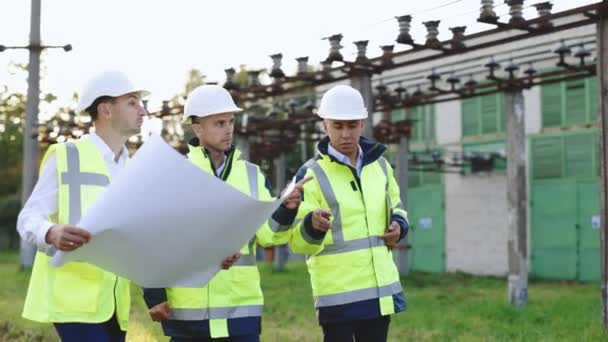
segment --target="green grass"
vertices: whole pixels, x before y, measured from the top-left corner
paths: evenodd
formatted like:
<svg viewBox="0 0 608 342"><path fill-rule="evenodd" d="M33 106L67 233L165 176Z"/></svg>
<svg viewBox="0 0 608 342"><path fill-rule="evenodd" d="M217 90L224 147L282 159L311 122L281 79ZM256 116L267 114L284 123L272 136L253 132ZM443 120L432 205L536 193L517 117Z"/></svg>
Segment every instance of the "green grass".
<svg viewBox="0 0 608 342"><path fill-rule="evenodd" d="M391 324L389 341L608 341L608 335L601 329L599 285L590 283L543 281L532 281L529 288L530 305L522 309L511 308L506 302L506 280L488 277L477 277L461 274L444 274L440 275L416 273L402 279L408 302L408 311L394 316ZM273 271L271 265L265 264L260 265L263 289L266 297L262 341L321 341L321 334L313 308L309 280L304 264L292 263L285 272ZM29 273L18 268L18 254L5 252L0 254L0 341L58 341L52 326L30 322L19 317L27 288ZM138 288L134 288L132 316L127 341L167 341L158 325L150 321Z"/></svg>

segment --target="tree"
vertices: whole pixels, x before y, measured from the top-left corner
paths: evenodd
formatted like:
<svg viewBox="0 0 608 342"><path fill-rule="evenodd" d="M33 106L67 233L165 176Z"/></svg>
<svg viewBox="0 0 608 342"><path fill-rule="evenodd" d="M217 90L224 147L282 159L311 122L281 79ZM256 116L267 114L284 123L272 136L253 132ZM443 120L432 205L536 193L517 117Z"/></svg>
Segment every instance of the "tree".
<svg viewBox="0 0 608 342"><path fill-rule="evenodd" d="M184 95L188 94L197 87L205 84L206 79L206 75L205 75L199 70L195 68L193 68L188 71L188 77L185 86L185 91Z"/></svg>
<svg viewBox="0 0 608 342"><path fill-rule="evenodd" d="M197 87L205 84L206 76L199 69L193 68L188 71L187 75L187 79L184 87L184 91L173 96L169 101L170 107L179 106L183 105L188 94Z"/></svg>
<svg viewBox="0 0 608 342"><path fill-rule="evenodd" d="M25 115L26 99L25 94L10 92L7 86L3 85L0 94L0 156L3 166L0 170L0 197L2 197L19 192L21 184L23 129L23 124Z"/></svg>
<svg viewBox="0 0 608 342"><path fill-rule="evenodd" d="M0 84L0 159L2 163L0 170L0 198L5 196L19 193L21 189L21 180L23 161L23 127L25 123L26 103L27 97L25 93L13 90L4 84ZM15 63L11 63L8 67L10 74L19 78L27 79L27 65ZM45 93L41 95L41 106L50 104L58 98L50 93Z"/></svg>

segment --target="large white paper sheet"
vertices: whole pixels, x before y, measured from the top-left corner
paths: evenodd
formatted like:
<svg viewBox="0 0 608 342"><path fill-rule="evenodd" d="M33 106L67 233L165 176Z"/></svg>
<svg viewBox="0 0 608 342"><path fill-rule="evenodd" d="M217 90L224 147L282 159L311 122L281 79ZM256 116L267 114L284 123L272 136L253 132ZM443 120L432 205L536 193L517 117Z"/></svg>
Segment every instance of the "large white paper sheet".
<svg viewBox="0 0 608 342"><path fill-rule="evenodd" d="M259 201L244 194L201 170L175 151L158 136L154 136L141 147L120 175L116 177L105 191L86 213L77 225L91 232L92 237L89 243L72 252L58 252L53 256L52 265L58 266L71 261L85 261L129 279L144 287L203 287L220 269L221 261L227 256L239 251L249 240L280 204L280 199L271 202ZM286 193L294 186L292 182Z"/></svg>

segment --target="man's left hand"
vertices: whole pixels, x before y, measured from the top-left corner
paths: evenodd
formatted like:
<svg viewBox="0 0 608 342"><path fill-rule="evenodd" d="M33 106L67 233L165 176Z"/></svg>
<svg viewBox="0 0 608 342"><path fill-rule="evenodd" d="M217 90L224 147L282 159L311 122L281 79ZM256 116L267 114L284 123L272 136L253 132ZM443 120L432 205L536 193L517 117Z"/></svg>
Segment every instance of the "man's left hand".
<svg viewBox="0 0 608 342"><path fill-rule="evenodd" d="M222 269L226 270L230 268L235 263L238 261L241 255L240 253L236 253L232 255L225 258L222 262Z"/></svg>
<svg viewBox="0 0 608 342"><path fill-rule="evenodd" d="M304 184L314 178L309 176L301 180L297 183L292 191L288 196L283 202L283 206L289 209L293 210L298 208L301 203L301 196Z"/></svg>
<svg viewBox="0 0 608 342"><path fill-rule="evenodd" d="M400 226L396 221L392 221L385 234L381 237L385 242L388 247L391 248L395 246L399 240L400 234Z"/></svg>

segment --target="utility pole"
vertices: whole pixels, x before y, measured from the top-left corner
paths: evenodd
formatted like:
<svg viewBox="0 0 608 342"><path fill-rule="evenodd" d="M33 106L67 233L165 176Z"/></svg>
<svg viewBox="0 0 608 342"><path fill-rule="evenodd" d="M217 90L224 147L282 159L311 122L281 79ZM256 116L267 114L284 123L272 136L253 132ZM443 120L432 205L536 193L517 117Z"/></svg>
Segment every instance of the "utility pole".
<svg viewBox="0 0 608 342"><path fill-rule="evenodd" d="M409 137L400 137L397 160L397 176L400 192L401 201L405 209L408 210L408 197L409 175ZM399 273L402 275L409 275L408 236L407 236L396 245L397 249L394 250L393 257L398 268ZM405 109L405 120L408 120L408 109Z"/></svg>
<svg viewBox="0 0 608 342"><path fill-rule="evenodd" d="M604 328L608 328L608 247L607 243L608 233L608 153L607 145L608 141L608 95L607 91L608 87L608 77L605 72L608 72L608 1L604 0L601 7L598 11L599 19L597 26L597 40L596 44L597 48L597 76L599 84L598 89L598 108L600 112L600 175L601 181L600 193L601 227L600 231L601 243L601 289L602 311L602 320Z"/></svg>
<svg viewBox="0 0 608 342"><path fill-rule="evenodd" d="M508 296L510 304L516 307L526 306L528 299L528 269L527 236L527 204L526 177L525 129L524 120L525 114L523 93L520 87L510 86L505 93L505 99L507 122L507 186L508 208L507 218L508 224Z"/></svg>
<svg viewBox="0 0 608 342"><path fill-rule="evenodd" d="M287 161L285 153L281 153L279 157L275 159L275 169L276 175L275 174L276 193L278 197L283 189L286 185ZM288 258L289 253L286 244L284 245L280 245L275 247L275 266L276 270L283 271Z"/></svg>
<svg viewBox="0 0 608 342"><path fill-rule="evenodd" d="M26 203L36 183L37 179L39 157L38 128L38 118L40 90L39 88L40 76L41 32L40 26L41 16L41 0L31 0L31 22L29 52L28 77L28 85L25 124L23 134L23 164L22 187L22 206ZM36 247L22 239L20 243L20 250L21 266L27 268L31 268L34 262Z"/></svg>
<svg viewBox="0 0 608 342"><path fill-rule="evenodd" d="M366 120L364 128L364 136L372 139L373 125L373 109L374 107L372 87L372 76L371 72L367 72L361 68L363 70L358 70L356 71L351 79L351 86L356 89L360 92L362 96L368 112L368 117Z"/></svg>

